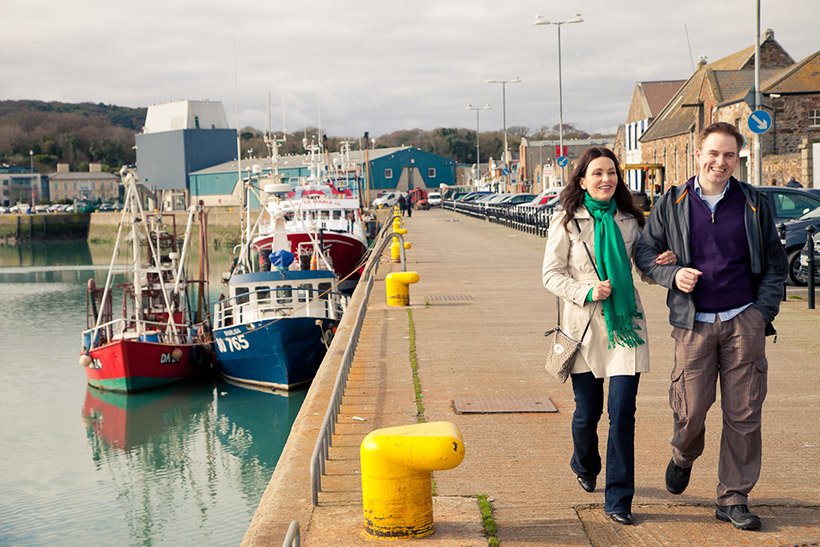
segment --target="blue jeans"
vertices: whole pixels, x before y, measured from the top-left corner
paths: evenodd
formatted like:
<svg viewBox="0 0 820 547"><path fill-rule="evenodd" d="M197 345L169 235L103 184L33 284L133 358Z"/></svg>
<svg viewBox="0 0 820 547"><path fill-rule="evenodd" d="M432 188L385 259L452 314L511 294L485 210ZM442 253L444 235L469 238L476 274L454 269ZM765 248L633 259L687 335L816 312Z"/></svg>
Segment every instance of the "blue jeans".
<svg viewBox="0 0 820 547"><path fill-rule="evenodd" d="M609 416L609 430L606 457L605 511L609 513L631 513L631 505L634 494L634 442L636 399L640 375L631 376L614 376L609 379L609 391L607 411ZM591 372L571 375L576 407L572 418L572 431L574 450L570 465L575 473L585 479L595 479L600 472L602 467L598 446L597 426L603 411L604 380L596 378Z"/></svg>

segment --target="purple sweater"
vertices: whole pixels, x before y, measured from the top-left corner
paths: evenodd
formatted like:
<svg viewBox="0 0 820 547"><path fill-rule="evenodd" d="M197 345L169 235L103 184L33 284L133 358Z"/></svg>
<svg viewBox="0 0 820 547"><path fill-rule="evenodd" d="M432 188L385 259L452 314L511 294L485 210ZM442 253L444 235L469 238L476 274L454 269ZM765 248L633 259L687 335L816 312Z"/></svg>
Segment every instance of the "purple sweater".
<svg viewBox="0 0 820 547"><path fill-rule="evenodd" d="M751 260L744 222L744 209L747 205L743 195L737 184L731 184L723 198L719 201L713 214L706 203L698 196L692 181L689 194L691 266L703 272L692 294L697 312L722 312L754 302L754 293L751 272Z"/></svg>

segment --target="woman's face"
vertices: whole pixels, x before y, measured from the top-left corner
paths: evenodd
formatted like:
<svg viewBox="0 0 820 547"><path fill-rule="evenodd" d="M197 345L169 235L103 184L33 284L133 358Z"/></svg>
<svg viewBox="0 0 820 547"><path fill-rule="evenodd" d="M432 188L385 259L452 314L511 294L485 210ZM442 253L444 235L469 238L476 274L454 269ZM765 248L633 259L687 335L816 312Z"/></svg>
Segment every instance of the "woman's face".
<svg viewBox="0 0 820 547"><path fill-rule="evenodd" d="M611 158L603 156L593 160L588 166L585 173L580 182L581 187L589 193L592 198L601 201L609 201L614 195L618 179L615 165Z"/></svg>

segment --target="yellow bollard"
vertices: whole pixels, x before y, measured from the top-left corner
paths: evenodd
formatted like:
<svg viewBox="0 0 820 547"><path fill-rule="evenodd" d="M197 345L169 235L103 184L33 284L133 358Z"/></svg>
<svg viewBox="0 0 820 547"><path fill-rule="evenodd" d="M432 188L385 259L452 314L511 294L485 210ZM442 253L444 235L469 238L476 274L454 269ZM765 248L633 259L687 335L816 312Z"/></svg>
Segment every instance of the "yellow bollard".
<svg viewBox="0 0 820 547"><path fill-rule="evenodd" d="M456 468L464 459L464 447L461 433L457 426L449 422L441 421L386 428L373 431L366 436L360 447L360 460L362 480L362 497L365 531L371 536L378 538L409 539L423 537L433 533L433 517L431 471Z"/></svg>
<svg viewBox="0 0 820 547"><path fill-rule="evenodd" d="M398 217L394 217L393 224L393 230L396 231L401 229L401 219Z"/></svg>
<svg viewBox="0 0 820 547"><path fill-rule="evenodd" d="M416 272L409 271L407 272L394 272L387 275L385 280L386 284L387 302L387 306L400 307L409 305L409 284L415 283L419 281L421 276Z"/></svg>
<svg viewBox="0 0 820 547"><path fill-rule="evenodd" d="M390 261L394 263L400 262L401 258L400 250L400 246L398 238L394 237L391 246L391 250Z"/></svg>

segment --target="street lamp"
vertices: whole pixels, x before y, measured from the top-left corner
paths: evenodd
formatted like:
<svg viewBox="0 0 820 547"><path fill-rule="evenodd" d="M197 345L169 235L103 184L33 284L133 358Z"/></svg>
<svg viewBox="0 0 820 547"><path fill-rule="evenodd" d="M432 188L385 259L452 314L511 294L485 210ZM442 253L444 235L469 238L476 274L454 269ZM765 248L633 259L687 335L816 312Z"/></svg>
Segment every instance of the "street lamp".
<svg viewBox="0 0 820 547"><path fill-rule="evenodd" d="M479 117L480 111L485 110L491 109L490 105L486 104L482 107L475 107L471 105L473 104L468 104L465 108L465 110L470 111L475 111L476 115L476 153L477 179L480 179L480 155L479 132L480 128L479 121Z"/></svg>
<svg viewBox="0 0 820 547"><path fill-rule="evenodd" d="M510 160L507 141L506 122L506 84L511 83L521 83L520 77L516 77L511 80L506 80L490 79L486 80L486 83L495 84L501 84L502 88L502 112L503 134L503 144L504 150L502 164L509 169L509 162ZM509 173L505 177L505 192L506 190L506 185L509 181Z"/></svg>
<svg viewBox="0 0 820 547"><path fill-rule="evenodd" d="M30 158L31 190L31 202L32 209L34 208L36 199L36 187L34 175L33 164L33 150L30 149Z"/></svg>
<svg viewBox="0 0 820 547"><path fill-rule="evenodd" d="M561 26L565 24L582 23L583 19L580 13L576 13L574 17L565 21L551 21L544 19L541 15L536 15L534 25L553 25L557 26L558 32L558 72L559 94L559 145L560 155L563 155L563 116L562 93L562 74L561 51ZM564 176L564 167L561 167L561 186L563 186Z"/></svg>

